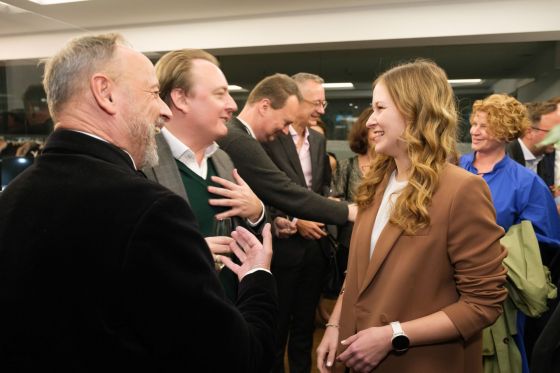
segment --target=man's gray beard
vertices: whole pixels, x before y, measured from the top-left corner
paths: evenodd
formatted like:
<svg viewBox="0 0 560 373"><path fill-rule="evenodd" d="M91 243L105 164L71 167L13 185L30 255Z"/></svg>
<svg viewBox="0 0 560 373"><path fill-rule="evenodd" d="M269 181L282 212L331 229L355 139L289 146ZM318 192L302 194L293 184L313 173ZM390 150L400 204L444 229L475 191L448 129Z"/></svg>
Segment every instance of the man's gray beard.
<svg viewBox="0 0 560 373"><path fill-rule="evenodd" d="M154 167L158 165L159 161L157 150L157 146L155 140L155 132L152 126L151 132L153 133L147 145L145 150L143 163L141 168L148 167Z"/></svg>
<svg viewBox="0 0 560 373"><path fill-rule="evenodd" d="M156 123L148 127L146 142L146 146L144 154L144 159L143 163L142 168L147 167L153 167L157 166L159 162L159 158L157 150L157 146L155 138L156 134L160 132L159 128L163 126L164 122L162 118L159 118Z"/></svg>
<svg viewBox="0 0 560 373"><path fill-rule="evenodd" d="M130 133L132 137L140 146L144 146L144 156L139 168L149 167L153 167L157 166L159 160L155 138L156 132L156 124L158 125L163 124L163 119L159 118L156 123L148 123L142 120L138 120L133 122L130 127Z"/></svg>

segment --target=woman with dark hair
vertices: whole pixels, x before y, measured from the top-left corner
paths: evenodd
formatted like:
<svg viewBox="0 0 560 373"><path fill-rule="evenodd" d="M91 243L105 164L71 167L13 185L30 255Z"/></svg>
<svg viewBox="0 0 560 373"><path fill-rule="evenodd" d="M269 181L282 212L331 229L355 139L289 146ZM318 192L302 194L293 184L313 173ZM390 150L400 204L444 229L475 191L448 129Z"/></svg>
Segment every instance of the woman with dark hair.
<svg viewBox="0 0 560 373"><path fill-rule="evenodd" d="M372 104L373 112L366 125L374 130L376 155L371 168L358 190L356 199L359 209L352 236L345 286L338 299L317 352L318 366L321 372L331 371L336 356L336 371L342 372L347 368L357 372L420 372L440 373L457 372L482 373L482 329L493 322L501 312L501 304L508 294L504 287L506 274L502 261L506 254L499 241L504 232L496 223L490 193L484 181L449 162L455 153L456 143L457 115L455 98L444 71L431 61L420 60L395 67L382 74L374 83Z"/></svg>
<svg viewBox="0 0 560 373"><path fill-rule="evenodd" d="M355 198L355 194L360 183L369 170L371 166L374 154L373 130L367 128L366 123L373 111L370 105L360 115L352 127L348 135L348 141L350 148L356 155L352 157L338 162L338 166L334 175L331 186L333 196L349 202L353 204ZM338 226L337 240L343 246L338 250L344 250L344 252L339 254L339 262L342 266L341 271L345 272L348 255L348 248L350 243L353 226L353 223L347 222L346 224Z"/></svg>
<svg viewBox="0 0 560 373"><path fill-rule="evenodd" d="M333 195L350 202L354 202L354 198L357 188L365 174L369 171L373 158L374 137L373 130L366 128L366 123L373 111L371 107L367 107L360 115L352 127L348 136L348 140L350 148L356 155L350 158L340 161L332 184Z"/></svg>

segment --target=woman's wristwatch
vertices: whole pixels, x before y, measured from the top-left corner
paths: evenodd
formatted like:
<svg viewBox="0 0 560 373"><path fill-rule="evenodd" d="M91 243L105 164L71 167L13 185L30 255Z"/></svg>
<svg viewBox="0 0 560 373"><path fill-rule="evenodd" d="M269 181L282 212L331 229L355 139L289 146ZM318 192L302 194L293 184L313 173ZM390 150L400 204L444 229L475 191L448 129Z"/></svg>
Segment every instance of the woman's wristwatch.
<svg viewBox="0 0 560 373"><path fill-rule="evenodd" d="M403 353L407 351L409 347L410 343L409 339L402 329L400 322L396 321L390 323L393 331L392 341L391 339L393 350L398 353Z"/></svg>

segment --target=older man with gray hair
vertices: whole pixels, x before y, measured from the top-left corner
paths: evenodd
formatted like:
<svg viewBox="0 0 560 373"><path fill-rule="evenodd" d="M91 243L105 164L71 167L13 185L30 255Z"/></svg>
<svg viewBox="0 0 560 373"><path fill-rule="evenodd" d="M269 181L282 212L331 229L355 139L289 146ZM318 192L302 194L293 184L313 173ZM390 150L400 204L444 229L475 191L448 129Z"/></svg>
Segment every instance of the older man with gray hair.
<svg viewBox="0 0 560 373"><path fill-rule="evenodd" d="M272 252L269 225L263 229L264 245L241 227L233 233L231 248L241 261L236 265L228 258L221 259L240 279L237 306L227 300L216 276L211 254L184 199L164 187L150 181L137 169L143 166L153 166L158 162L154 135L172 114L159 95L159 84L152 63L143 55L129 47L119 35L109 34L76 38L46 63L44 83L50 110L57 125L38 160L6 188L0 197L0 323L0 371L34 372L38 371L77 372L123 371L145 372L164 371L211 371L266 372L271 366L277 305L273 278L269 271Z"/></svg>

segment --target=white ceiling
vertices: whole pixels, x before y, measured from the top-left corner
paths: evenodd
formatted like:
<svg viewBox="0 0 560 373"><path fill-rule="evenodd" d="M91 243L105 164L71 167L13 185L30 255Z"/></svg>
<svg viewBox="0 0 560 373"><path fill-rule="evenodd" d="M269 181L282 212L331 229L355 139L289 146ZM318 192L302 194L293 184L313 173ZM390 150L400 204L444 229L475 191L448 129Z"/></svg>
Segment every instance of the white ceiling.
<svg viewBox="0 0 560 373"><path fill-rule="evenodd" d="M45 6L26 0L5 0L1 2L26 12L14 14L14 9L2 11L0 5L0 36L58 31L74 29L91 30L136 25L161 24L189 22L212 19L223 19L239 17L261 17L266 15L308 12L319 13L326 10L330 11L370 5L382 6L388 4L394 5L399 4L428 2L430 0L284 0L280 1L252 0L138 0L94 0Z"/></svg>
<svg viewBox="0 0 560 373"><path fill-rule="evenodd" d="M35 58L48 56L70 37L85 32L105 32L113 30L121 32L139 49L155 59L166 50L189 47L204 48L219 56L229 81L249 87L266 75L277 72L292 73L302 71L318 73L329 81L352 81L368 90L371 81L378 73L396 62L418 57L432 58L446 69L451 78L486 78L484 90L490 90L493 84L502 79L538 79L542 72L560 69L560 0L262 0L92 0L83 2L44 6L25 0L0 0L0 60L18 59L12 63L35 62Z"/></svg>

